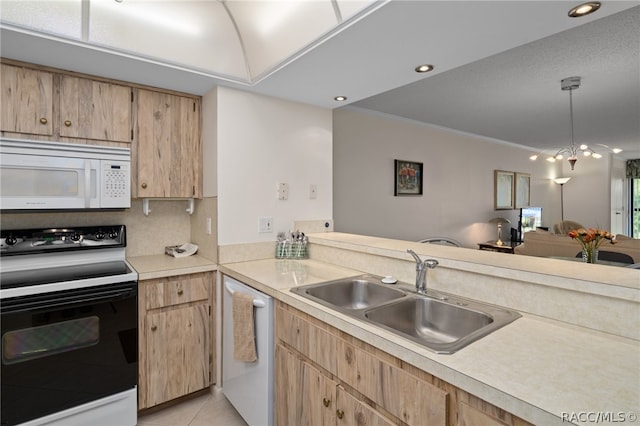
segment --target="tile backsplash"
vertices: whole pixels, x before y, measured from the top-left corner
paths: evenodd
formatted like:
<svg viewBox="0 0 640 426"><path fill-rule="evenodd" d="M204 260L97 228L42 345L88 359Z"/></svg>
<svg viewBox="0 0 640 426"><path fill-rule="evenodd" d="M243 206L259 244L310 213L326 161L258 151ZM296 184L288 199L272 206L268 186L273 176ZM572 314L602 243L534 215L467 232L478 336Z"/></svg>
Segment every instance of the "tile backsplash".
<svg viewBox="0 0 640 426"><path fill-rule="evenodd" d="M3 213L0 217L0 228L6 229L75 226L83 226L123 224L127 227L127 244L126 253L128 257L145 255L164 254L164 246L177 245L192 241L192 216L186 212L187 202L182 200L152 200L150 204L151 212L149 216L145 216L142 211L142 200L134 199L131 204L131 208L123 211L91 211L69 212L23 213ZM212 235L207 238L200 238L199 244L203 244L203 256L215 261L216 255L216 198L196 200L196 212L193 217L198 217L199 209L205 209L207 217L212 216Z"/></svg>

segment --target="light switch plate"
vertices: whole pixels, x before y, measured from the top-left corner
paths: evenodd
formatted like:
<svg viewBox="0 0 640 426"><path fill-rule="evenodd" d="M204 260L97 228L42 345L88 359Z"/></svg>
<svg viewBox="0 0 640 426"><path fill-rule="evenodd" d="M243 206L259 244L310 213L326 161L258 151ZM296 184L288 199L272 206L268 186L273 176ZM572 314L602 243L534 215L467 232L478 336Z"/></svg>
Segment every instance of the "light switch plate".
<svg viewBox="0 0 640 426"><path fill-rule="evenodd" d="M268 233L273 232L273 217L266 216L264 217L260 217L259 222L259 233Z"/></svg>

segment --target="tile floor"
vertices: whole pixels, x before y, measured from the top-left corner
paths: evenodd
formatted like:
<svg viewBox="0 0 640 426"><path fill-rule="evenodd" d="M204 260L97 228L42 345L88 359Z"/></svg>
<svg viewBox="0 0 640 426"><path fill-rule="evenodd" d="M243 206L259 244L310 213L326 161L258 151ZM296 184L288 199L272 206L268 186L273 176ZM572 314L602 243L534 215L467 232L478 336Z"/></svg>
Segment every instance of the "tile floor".
<svg viewBox="0 0 640 426"><path fill-rule="evenodd" d="M223 395L222 390L212 387L209 393L187 400L183 402L149 414L144 414L138 417L138 426L248 426L234 408Z"/></svg>

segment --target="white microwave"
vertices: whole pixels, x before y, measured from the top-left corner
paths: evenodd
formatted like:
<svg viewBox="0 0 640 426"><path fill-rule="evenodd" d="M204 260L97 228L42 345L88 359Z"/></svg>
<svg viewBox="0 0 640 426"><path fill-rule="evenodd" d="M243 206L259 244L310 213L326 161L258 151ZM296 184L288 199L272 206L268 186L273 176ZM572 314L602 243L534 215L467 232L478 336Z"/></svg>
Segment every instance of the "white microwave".
<svg viewBox="0 0 640 426"><path fill-rule="evenodd" d="M131 171L130 148L123 148L2 138L0 142L0 210L11 210L105 209L118 209L129 208L131 204Z"/></svg>

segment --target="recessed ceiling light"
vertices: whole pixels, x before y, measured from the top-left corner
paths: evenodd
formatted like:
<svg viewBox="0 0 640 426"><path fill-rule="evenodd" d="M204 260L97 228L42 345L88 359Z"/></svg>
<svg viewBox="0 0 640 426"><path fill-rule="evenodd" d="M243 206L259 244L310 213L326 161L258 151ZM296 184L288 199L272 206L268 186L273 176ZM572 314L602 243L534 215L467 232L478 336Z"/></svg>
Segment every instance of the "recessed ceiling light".
<svg viewBox="0 0 640 426"><path fill-rule="evenodd" d="M346 101L347 99L347 97L345 96L338 96L334 97L334 100L337 101Z"/></svg>
<svg viewBox="0 0 640 426"><path fill-rule="evenodd" d="M587 2L576 6L569 11L568 14L569 17L581 17L592 13L596 11L600 8L601 4L600 2Z"/></svg>
<svg viewBox="0 0 640 426"><path fill-rule="evenodd" d="M422 64L424 65L420 65L415 68L415 71L419 73L424 73L432 71L434 68L434 66L429 64Z"/></svg>

